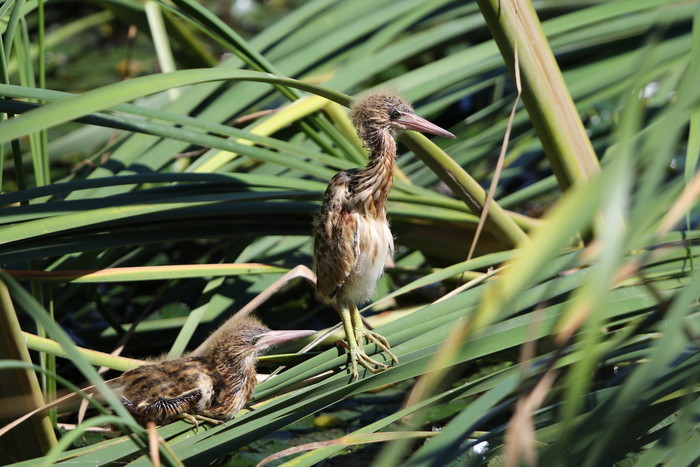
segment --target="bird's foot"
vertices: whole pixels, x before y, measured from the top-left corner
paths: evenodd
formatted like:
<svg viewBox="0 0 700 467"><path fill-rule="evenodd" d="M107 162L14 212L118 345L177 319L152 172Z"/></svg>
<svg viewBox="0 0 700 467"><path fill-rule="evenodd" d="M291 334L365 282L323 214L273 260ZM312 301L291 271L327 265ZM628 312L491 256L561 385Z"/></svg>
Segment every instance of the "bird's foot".
<svg viewBox="0 0 700 467"><path fill-rule="evenodd" d="M188 413L181 413L178 418L180 418L188 421L194 425L194 430L196 434L198 432L199 424L196 417Z"/></svg>
<svg viewBox="0 0 700 467"><path fill-rule="evenodd" d="M362 347L357 345L348 345L348 343L344 341L340 341L341 346L348 350L349 353L351 370L353 379L357 380L359 378L358 367L358 363L371 372L375 374L388 369L390 366L380 362L368 356Z"/></svg>
<svg viewBox="0 0 700 467"><path fill-rule="evenodd" d="M364 353L364 351L362 340L364 336L369 342L373 343L393 360L394 364L399 364L398 359L390 349L390 345L385 337L375 332L363 327L359 329L355 329L355 334L358 344ZM390 366L384 365L387 369Z"/></svg>
<svg viewBox="0 0 700 467"><path fill-rule="evenodd" d="M369 342L374 344L381 350L387 354L395 364L398 364L398 358L391 352L388 340L383 336L365 327L362 316L356 306L350 306L350 320L352 327L352 332L359 347L364 355L364 339L366 338ZM380 364L382 369L386 369L390 367L385 364Z"/></svg>
<svg viewBox="0 0 700 467"><path fill-rule="evenodd" d="M178 417L188 421L194 425L195 433L198 431L199 425L198 420L208 422L212 424L217 425L223 423L221 420L214 419L203 415L197 414L181 413Z"/></svg>

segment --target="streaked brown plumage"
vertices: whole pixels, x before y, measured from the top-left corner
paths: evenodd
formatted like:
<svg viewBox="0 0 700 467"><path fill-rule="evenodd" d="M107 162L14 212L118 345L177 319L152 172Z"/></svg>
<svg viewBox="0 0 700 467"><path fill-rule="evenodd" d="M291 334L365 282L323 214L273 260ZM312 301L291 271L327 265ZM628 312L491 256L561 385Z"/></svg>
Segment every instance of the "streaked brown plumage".
<svg viewBox="0 0 700 467"><path fill-rule="evenodd" d="M357 306L370 300L384 268L388 253L393 255L393 239L386 216L386 201L392 185L396 151L395 134L401 130L408 129L450 137L454 135L416 115L410 105L400 98L386 91L367 94L356 100L351 107L353 122L360 138L369 152L369 163L362 169L353 169L342 171L332 178L324 195L322 206L314 227L314 265L317 276L316 293L321 300L334 306L340 314L345 332L353 378L358 378L357 362L372 372L382 371L389 366L369 357L364 350L364 338L375 344L392 358L394 362L398 361L384 337L364 327Z"/></svg>
<svg viewBox="0 0 700 467"><path fill-rule="evenodd" d="M214 422L230 419L248 402L256 383L256 356L273 346L291 339L310 335L315 331L272 331L254 317L247 316L225 325L214 333L211 344L200 357L188 356L142 366L126 372L120 377L117 385L122 388L122 401L138 422L144 425L149 421L164 424L178 418L186 418L196 424L196 419Z"/></svg>

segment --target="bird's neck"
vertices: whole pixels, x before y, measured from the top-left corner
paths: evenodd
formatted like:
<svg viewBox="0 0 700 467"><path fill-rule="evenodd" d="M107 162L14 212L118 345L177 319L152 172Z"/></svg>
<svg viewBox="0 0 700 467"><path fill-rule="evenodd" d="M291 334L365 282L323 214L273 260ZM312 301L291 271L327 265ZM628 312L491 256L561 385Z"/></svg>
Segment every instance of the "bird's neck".
<svg viewBox="0 0 700 467"><path fill-rule="evenodd" d="M390 131L381 131L366 139L365 143L369 151L369 163L353 177L353 199L356 209L367 213L385 214L387 198L393 182L393 171L396 155L396 144Z"/></svg>

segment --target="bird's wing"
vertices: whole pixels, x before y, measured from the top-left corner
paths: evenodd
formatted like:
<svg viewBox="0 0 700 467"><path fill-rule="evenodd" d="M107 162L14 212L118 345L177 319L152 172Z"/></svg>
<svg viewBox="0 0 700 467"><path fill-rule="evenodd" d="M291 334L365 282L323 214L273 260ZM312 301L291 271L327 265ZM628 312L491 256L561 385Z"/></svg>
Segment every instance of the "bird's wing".
<svg viewBox="0 0 700 467"><path fill-rule="evenodd" d="M359 244L359 223L357 218L358 214L343 212L342 214L343 220L334 228L334 233L337 237L339 251L341 251L341 255L338 266L338 279L336 288L329 297L334 298L341 293L347 282L350 276L356 269L360 255Z"/></svg>
<svg viewBox="0 0 700 467"><path fill-rule="evenodd" d="M153 421L158 424L165 423L181 414L192 412L199 403L203 395L201 389L193 389L173 398L161 397L149 401L139 400L133 401L122 395L122 402L125 406L139 423L144 424L148 421Z"/></svg>
<svg viewBox="0 0 700 467"><path fill-rule="evenodd" d="M138 407L140 413L147 419L151 419L157 422L160 420L164 421L183 413L191 412L198 404L202 397L202 392L198 389L194 389L173 398L160 397L147 406Z"/></svg>
<svg viewBox="0 0 700 467"><path fill-rule="evenodd" d="M359 258L359 238L358 223L356 218L357 214L344 210L342 205L332 212L326 212L319 221L316 231L314 245L314 250L317 278L317 291L323 300L332 301L340 294L348 279L355 269Z"/></svg>
<svg viewBox="0 0 700 467"><path fill-rule="evenodd" d="M145 365L129 371L122 375L122 402L140 423L151 420L157 423L164 423L176 415L191 411L196 407L203 408L210 403L214 383L209 369L201 359L194 357L185 357L149 365Z"/></svg>

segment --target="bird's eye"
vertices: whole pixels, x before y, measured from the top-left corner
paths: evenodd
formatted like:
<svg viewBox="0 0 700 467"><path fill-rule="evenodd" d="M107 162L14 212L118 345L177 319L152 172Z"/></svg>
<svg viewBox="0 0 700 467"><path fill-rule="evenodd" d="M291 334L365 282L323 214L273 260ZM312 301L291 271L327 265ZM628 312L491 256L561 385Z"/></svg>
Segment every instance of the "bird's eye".
<svg viewBox="0 0 700 467"><path fill-rule="evenodd" d="M257 344L261 338L261 336L254 336L251 341L253 345Z"/></svg>
<svg viewBox="0 0 700 467"><path fill-rule="evenodd" d="M397 120L400 118L401 114L398 110L392 110L390 114L390 118L393 120Z"/></svg>

